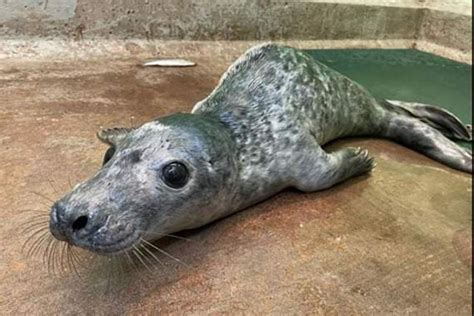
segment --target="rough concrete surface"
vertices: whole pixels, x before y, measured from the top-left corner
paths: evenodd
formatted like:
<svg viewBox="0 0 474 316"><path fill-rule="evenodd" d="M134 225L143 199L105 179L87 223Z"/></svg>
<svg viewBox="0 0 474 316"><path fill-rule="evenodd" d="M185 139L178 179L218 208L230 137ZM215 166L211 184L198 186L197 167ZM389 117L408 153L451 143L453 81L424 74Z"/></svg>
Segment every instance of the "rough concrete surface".
<svg viewBox="0 0 474 316"><path fill-rule="evenodd" d="M472 16L462 15L449 12L435 11L427 10L423 17L418 38L427 41L432 42L445 47L449 47L472 55Z"/></svg>
<svg viewBox="0 0 474 316"><path fill-rule="evenodd" d="M78 39L89 38L122 38L217 40L305 39L319 39L362 38L366 39L403 38L414 38L421 20L422 11L414 8L404 8L325 3L296 3L285 1L236 1L232 0L214 1L177 1L173 0L132 2L124 0L110 0L102 1L78 0L77 4L73 1L67 1L71 6L75 5L74 16L70 17L66 15L59 19L41 19L48 14L40 9L36 10L38 19L27 11L6 14L0 29L0 36L30 36L72 38ZM3 11L9 11L7 6Z"/></svg>
<svg viewBox="0 0 474 316"><path fill-rule="evenodd" d="M89 314L256 314L380 314L471 315L472 186L471 176L452 170L410 150L388 141L372 139L350 139L331 144L332 148L349 145L367 147L379 163L372 175L357 178L323 192L307 194L289 190L244 211L195 231L181 233L187 240L171 239L160 242L159 246L186 264L156 253L165 264L152 273L138 264L113 274L113 281L107 290L107 271L113 271L107 263L82 264L79 280L67 265L62 275L50 276L40 257L26 258L20 250L28 235L20 229L33 218L27 210L47 211L51 202L76 183L92 175L99 167L105 148L94 136L99 127L136 125L161 115L179 111L189 111L194 103L206 96L217 83L220 75L235 57L234 53L214 55L213 50L195 52L188 46L188 57L197 62L198 67L182 69L140 68L141 59L129 55L125 58L72 61L30 59L29 63L12 57L0 61L0 224L0 314Z"/></svg>
<svg viewBox="0 0 474 316"><path fill-rule="evenodd" d="M472 15L471 9L472 9L472 0L452 0L448 1L442 0L387 0L383 1L377 0L330 0L332 1L324 0L289 0L289 2L314 2L312 3L328 2L342 4L374 5L379 6L399 7L412 8L436 10L440 11L457 13L464 15Z"/></svg>
<svg viewBox="0 0 474 316"><path fill-rule="evenodd" d="M229 40L357 40L361 41L400 40L422 41L450 49L455 49L472 59L472 3L467 0L446 1L434 0L392 0L383 2L371 0L296 1L270 0L224 0L218 1L150 0L138 1L116 0L95 1L91 0L1 0L0 5L0 39L55 39L81 41L102 39L137 40L198 40L202 41Z"/></svg>
<svg viewBox="0 0 474 316"><path fill-rule="evenodd" d="M3 0L0 6L0 23L13 20L31 19L38 23L42 21L66 20L73 17L75 13L76 4L76 0Z"/></svg>

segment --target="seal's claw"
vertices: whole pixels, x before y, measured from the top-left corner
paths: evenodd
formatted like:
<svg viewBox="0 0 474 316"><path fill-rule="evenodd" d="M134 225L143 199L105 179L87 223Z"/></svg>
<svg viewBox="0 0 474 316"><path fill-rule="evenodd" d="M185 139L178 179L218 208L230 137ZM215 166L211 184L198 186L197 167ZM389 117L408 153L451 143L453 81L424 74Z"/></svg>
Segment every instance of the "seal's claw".
<svg viewBox="0 0 474 316"><path fill-rule="evenodd" d="M354 176L363 174L371 171L375 166L375 162L373 157L369 155L369 151L366 149L362 149L358 148L349 148L345 149L346 153L346 161L342 162L348 167L348 169L352 174Z"/></svg>

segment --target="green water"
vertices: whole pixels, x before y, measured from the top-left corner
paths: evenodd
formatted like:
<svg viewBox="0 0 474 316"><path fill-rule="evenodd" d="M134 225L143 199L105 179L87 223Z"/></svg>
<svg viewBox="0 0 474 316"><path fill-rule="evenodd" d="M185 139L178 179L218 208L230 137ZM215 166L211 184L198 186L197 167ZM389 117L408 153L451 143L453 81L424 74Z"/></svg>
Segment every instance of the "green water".
<svg viewBox="0 0 474 316"><path fill-rule="evenodd" d="M318 60L361 84L378 97L389 99L420 102L440 106L455 114L464 122L468 124L472 123L472 92L471 88L472 82L472 66L415 50L345 50L313 50L308 52Z"/></svg>

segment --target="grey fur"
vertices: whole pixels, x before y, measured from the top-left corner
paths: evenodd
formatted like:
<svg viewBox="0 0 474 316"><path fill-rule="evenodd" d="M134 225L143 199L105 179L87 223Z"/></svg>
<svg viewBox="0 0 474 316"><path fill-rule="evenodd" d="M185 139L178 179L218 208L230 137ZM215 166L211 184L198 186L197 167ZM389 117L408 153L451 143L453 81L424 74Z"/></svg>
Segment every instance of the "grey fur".
<svg viewBox="0 0 474 316"><path fill-rule="evenodd" d="M133 130L114 129L101 132L97 135L105 142L115 147L113 156L94 177L78 186L53 206L50 224L51 232L58 238L98 253L107 254L119 252L129 248L143 238L149 241L180 230L195 228L235 212L269 197L288 186L308 192L325 189L349 178L369 172L375 165L367 150L347 148L329 154L320 146L334 139L346 136L370 135L389 138L411 147L456 169L472 173L472 155L448 139L444 135L462 138L470 137L469 131L453 115L429 106L412 106L394 101L377 100L358 84L320 63L300 50L266 43L251 49L231 66L213 92L193 108L192 114L177 114L158 119ZM171 189L160 179L162 167L173 160L187 165L190 173L189 182L181 189ZM88 216L87 226L75 232L71 224L81 216Z"/></svg>

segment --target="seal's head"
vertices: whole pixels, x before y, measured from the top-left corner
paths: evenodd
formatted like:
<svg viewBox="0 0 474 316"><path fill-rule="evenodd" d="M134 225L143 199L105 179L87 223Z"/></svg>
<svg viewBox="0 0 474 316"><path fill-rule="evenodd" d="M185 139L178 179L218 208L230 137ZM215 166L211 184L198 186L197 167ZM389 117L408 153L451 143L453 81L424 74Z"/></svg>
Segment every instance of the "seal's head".
<svg viewBox="0 0 474 316"><path fill-rule="evenodd" d="M104 130L98 133L99 139L110 145L104 157L104 164L95 176L79 185L52 206L50 218L50 231L56 238L100 254L114 254L129 249L140 242L141 238L149 241L179 230L198 227L214 219L219 213L219 209L227 209L231 200L233 178L237 167L233 153L233 143L225 128L217 121L210 118L192 114L175 114L143 125L136 129L119 128Z"/></svg>

